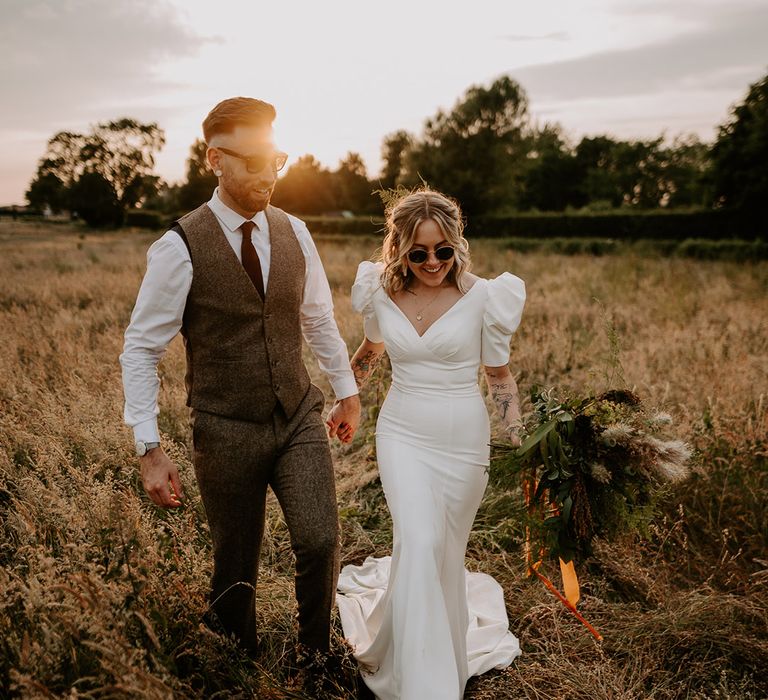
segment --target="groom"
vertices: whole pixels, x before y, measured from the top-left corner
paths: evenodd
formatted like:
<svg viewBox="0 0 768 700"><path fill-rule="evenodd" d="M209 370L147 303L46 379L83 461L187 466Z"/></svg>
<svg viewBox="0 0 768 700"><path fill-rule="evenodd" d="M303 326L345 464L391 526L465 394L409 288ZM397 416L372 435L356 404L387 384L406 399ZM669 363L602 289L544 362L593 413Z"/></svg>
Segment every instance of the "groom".
<svg viewBox="0 0 768 700"><path fill-rule="evenodd" d="M306 653L329 651L330 619L339 567L338 519L332 462L322 412L325 403L321 390L312 384L302 360L302 335L309 345L338 397L329 418L331 436L344 424L343 440L349 442L360 421L360 403L347 351L334 319L330 288L315 245L303 221L269 204L278 172L287 157L275 149L273 137L274 106L259 100L237 96L217 104L202 123L208 162L219 182L209 202L186 214L149 248L145 273L120 356L125 396L125 422L133 428L144 489L159 507L179 507L183 496L177 467L164 452L157 426L159 380L155 370L169 343L180 330L186 351L186 391L191 413L194 468L213 541L213 568L208 619L235 635L252 656L257 650L255 592L268 486L274 491L284 514L296 560L295 590L298 605L299 641Z"/></svg>

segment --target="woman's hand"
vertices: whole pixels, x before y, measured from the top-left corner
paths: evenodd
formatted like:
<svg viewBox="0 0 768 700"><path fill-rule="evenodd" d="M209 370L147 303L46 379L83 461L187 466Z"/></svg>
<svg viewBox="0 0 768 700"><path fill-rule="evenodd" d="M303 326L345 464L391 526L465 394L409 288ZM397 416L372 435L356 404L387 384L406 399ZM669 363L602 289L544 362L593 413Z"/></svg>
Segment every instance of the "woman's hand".
<svg viewBox="0 0 768 700"><path fill-rule="evenodd" d="M329 437L337 437L343 443L351 442L360 423L361 404L359 395L354 395L335 402L326 420ZM363 341L350 362L358 389L362 389L372 374L385 350L384 343L374 343L365 337Z"/></svg>
<svg viewBox="0 0 768 700"><path fill-rule="evenodd" d="M361 406L358 394L336 401L333 406L327 418L326 423L329 429L329 436L332 437L336 436L343 443L348 443L352 440L360 422L360 418Z"/></svg>
<svg viewBox="0 0 768 700"><path fill-rule="evenodd" d="M525 427L521 419L518 421L514 421L504 426L503 430L505 438L515 447L519 447L526 435Z"/></svg>

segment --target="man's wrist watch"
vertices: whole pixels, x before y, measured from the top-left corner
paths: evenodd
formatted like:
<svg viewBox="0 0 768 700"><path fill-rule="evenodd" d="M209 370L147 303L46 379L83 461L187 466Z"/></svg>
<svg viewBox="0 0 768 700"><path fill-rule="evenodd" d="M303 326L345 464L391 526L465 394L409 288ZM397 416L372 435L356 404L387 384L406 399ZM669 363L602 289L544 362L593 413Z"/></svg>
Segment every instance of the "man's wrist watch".
<svg viewBox="0 0 768 700"><path fill-rule="evenodd" d="M145 455L148 451L152 449L160 446L160 442L154 442L136 441L135 446L137 456L141 457Z"/></svg>

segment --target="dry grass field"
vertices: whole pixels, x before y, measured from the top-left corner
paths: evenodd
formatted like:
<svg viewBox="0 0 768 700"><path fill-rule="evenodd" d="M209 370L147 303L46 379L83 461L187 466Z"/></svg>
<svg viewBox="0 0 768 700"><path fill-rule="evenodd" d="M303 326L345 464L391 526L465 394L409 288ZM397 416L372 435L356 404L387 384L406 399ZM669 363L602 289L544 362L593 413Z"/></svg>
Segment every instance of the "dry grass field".
<svg viewBox="0 0 768 700"><path fill-rule="evenodd" d="M583 586L579 610L605 637L598 643L538 581L524 577L521 526L510 516L512 495L489 488L468 546L467 567L492 574L503 584L511 628L520 639L523 653L510 668L470 680L467 698L587 699L766 698L768 687L768 262L738 264L628 255L595 257L512 253L499 241L473 241L474 271L488 278L508 269L527 281L528 300L510 362L524 396L534 383L585 390L604 387L612 370L605 319L610 317L621 344L620 359L628 386L675 417L678 433L695 448L695 476L675 489L647 538L599 544L593 557L576 565ZM162 379L160 424L166 448L179 464L187 498L184 507L168 513L155 507L141 489L130 430L122 424L122 392L118 354L145 265L145 251L155 235L134 231L96 233L72 226L1 222L0 235L0 696L110 698L303 697L286 689L295 636L292 560L286 529L274 501L269 512L258 595L264 654L257 665L201 624L211 567L210 539L191 464L180 337L175 340L160 367ZM342 564L389 553L391 529L376 472L370 429L388 380L385 366L364 396L368 418L352 445L333 444L342 530ZM361 323L347 298L358 261L374 253L378 240L327 236L317 240L334 291L338 324L352 352L361 338ZM334 698L356 698L359 680L347 653ZM328 385L308 354L312 375L329 397ZM336 618L334 648L345 654Z"/></svg>

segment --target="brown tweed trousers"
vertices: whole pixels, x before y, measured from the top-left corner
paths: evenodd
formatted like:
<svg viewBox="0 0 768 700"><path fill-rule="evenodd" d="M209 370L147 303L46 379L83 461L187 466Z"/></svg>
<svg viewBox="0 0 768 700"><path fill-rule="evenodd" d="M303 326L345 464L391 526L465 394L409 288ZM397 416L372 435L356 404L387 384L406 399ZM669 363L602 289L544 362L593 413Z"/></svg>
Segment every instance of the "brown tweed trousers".
<svg viewBox="0 0 768 700"><path fill-rule="evenodd" d="M186 302L182 327L187 359L186 386L192 426L194 468L211 533L214 559L209 601L225 631L233 633L250 653L257 653L256 585L265 517L267 486L273 489L285 516L296 561L295 581L300 643L326 652L329 646L330 620L339 568L339 530L333 467L322 414L324 395L311 381L301 358L300 310L306 262L286 213L271 205L265 209L270 231L271 259L266 295L263 302L207 204L180 218L175 228L186 242L192 260L193 280Z"/></svg>

